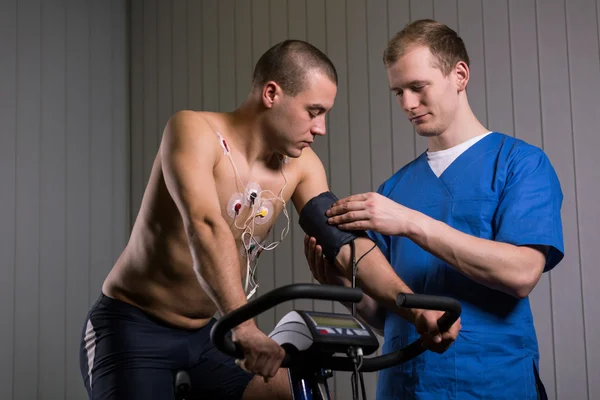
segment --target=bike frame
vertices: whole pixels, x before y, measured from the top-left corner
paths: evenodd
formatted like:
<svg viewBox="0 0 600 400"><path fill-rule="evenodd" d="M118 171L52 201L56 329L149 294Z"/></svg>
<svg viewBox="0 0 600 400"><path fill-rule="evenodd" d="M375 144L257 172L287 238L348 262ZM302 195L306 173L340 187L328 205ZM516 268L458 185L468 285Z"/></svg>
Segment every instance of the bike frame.
<svg viewBox="0 0 600 400"><path fill-rule="evenodd" d="M327 379L333 375L326 370L322 368L318 371L306 369L301 369L292 367L288 369L289 380L292 391L292 400L331 400Z"/></svg>
<svg viewBox="0 0 600 400"><path fill-rule="evenodd" d="M253 300L236 310L221 317L212 327L210 336L215 347L222 352L238 359L245 358L241 348L225 334L239 324L285 301L300 299L314 299L358 303L363 297L362 289L348 288L330 285L300 284L291 284L273 290ZM281 368L288 368L290 385L295 400L331 400L326 380L332 375L331 371L356 371L356 366L350 358L329 356L316 359L309 358L302 360L303 354L294 352L289 354L286 349L286 354L281 364ZM461 307L459 302L451 298L428 295L399 293L396 298L396 307L438 310L445 311L438 321L438 325L441 331L446 331L461 315ZM419 339L406 346L391 353L375 357L362 359L359 372L373 372L406 362L426 351Z"/></svg>

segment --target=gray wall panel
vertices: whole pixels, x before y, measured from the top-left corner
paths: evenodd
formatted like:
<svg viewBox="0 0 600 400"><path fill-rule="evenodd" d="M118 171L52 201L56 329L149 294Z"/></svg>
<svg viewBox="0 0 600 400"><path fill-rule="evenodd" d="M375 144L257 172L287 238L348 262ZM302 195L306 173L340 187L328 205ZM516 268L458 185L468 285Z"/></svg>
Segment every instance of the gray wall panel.
<svg viewBox="0 0 600 400"><path fill-rule="evenodd" d="M391 138L393 153L393 170L396 171L415 157L417 139L412 126L405 116L398 103L398 98L391 92L390 102L391 118L392 127ZM388 33L390 39L405 25L410 22L410 4L409 0L396 1L388 0L388 15L387 19ZM386 73L385 78L389 89L389 84Z"/></svg>
<svg viewBox="0 0 600 400"><path fill-rule="evenodd" d="M79 345L82 327L89 307L90 289L90 243L91 221L90 198L90 160L91 149L90 126L90 104L91 88L89 39L90 31L91 10L88 5L79 1L73 1L67 5L67 50L66 71L67 75L66 90L67 181L66 206L66 248L67 262L66 285L66 377L66 399L76 399L85 396L79 365Z"/></svg>
<svg viewBox="0 0 600 400"><path fill-rule="evenodd" d="M495 2L482 2L484 51L486 78L487 110L488 117L487 126L490 130L499 131L514 136L513 125L511 78L511 57L509 39L507 1L497 1Z"/></svg>
<svg viewBox="0 0 600 400"><path fill-rule="evenodd" d="M0 118L2 122L0 183L2 187L1 239L4 262L0 273L3 327L0 333L1 358L0 399L80 399L86 397L79 366L79 347L81 332L90 303L96 299L106 273L123 247L129 228L128 212L129 192L129 91L127 29L129 22L126 2L117 0L106 2L90 2L57 0L33 1L4 1L0 7L0 42L4 56L0 65Z"/></svg>
<svg viewBox="0 0 600 400"><path fill-rule="evenodd" d="M17 125L17 100L18 92L16 79L18 66L17 61L18 44L17 39L17 1L6 2L0 15L0 46L3 50L3 56L9 61L0 63L0 119L2 123L0 153L0 185L3 189L0 193L0 202L3 206L0 210L0 254L2 254L0 288L0 318L4 321L14 321L15 313L16 244L16 211ZM0 329L0 343L4 343L0 348L0 398L7 399L13 399L13 367L15 352L14 345L15 323L4 323Z"/></svg>
<svg viewBox="0 0 600 400"><path fill-rule="evenodd" d="M585 330L585 348L579 345L577 355L567 353L566 338L562 340L565 362L561 367L557 364L557 375L559 394L571 392L573 383L584 383L583 377L576 378L574 369L578 367L580 372L587 371L588 394L590 399L600 398L600 384L598 380L600 365L600 349L594 345L594 338L600 330L600 322L596 306L600 302L600 298L594 284L600 280L600 273L596 265L597 253L595 248L600 242L600 215L598 211L599 197L597 165L597 152L600 147L599 129L600 125L600 66L594 54L599 48L596 3L592 0L581 0L565 2L567 47L571 106L577 218L577 233L579 241L579 255L581 286L573 281L571 293L575 294L582 290L581 296L561 309L556 310L564 333L561 339L566 335L568 323L579 322L579 311L576 319L567 319L566 314L580 309L580 297L583 302L583 319ZM583 368L580 361L583 356L587 356L587 370ZM580 333L576 331L578 340L582 339Z"/></svg>
<svg viewBox="0 0 600 400"><path fill-rule="evenodd" d="M185 1L172 2L171 18L172 60L170 60L172 66L171 71L172 87L170 89L172 97L172 103L171 105L173 112L188 108L189 101L188 92L189 81L188 78L190 74L189 67L189 56L188 49L192 46L197 46L198 43L188 37L189 25L190 22L194 25L198 25L195 21L189 21L188 16L190 5ZM197 73L193 71L194 76Z"/></svg>
<svg viewBox="0 0 600 400"><path fill-rule="evenodd" d="M13 368L14 390L13 396L25 398L34 398L38 396L37 385L39 374L39 347L40 231L40 210L41 206L40 187L41 173L40 154L41 110L41 5L39 0L22 1L18 4L17 27L17 99L16 194L16 258L14 334L14 364Z"/></svg>
<svg viewBox="0 0 600 400"><path fill-rule="evenodd" d="M53 1L42 7L41 39L41 117L40 152L40 236L39 339L39 373L37 385L37 399L46 399L65 398L65 341L56 338L65 339L66 301L66 164L66 134L65 130L66 104L66 48L65 43L66 19L65 6L61 1Z"/></svg>
<svg viewBox="0 0 600 400"><path fill-rule="evenodd" d="M484 39L482 12L483 2L479 0L458 0L458 32L467 47L470 61L470 78L467 90L470 105L474 113L484 126L488 125L487 87L487 81L486 77Z"/></svg>

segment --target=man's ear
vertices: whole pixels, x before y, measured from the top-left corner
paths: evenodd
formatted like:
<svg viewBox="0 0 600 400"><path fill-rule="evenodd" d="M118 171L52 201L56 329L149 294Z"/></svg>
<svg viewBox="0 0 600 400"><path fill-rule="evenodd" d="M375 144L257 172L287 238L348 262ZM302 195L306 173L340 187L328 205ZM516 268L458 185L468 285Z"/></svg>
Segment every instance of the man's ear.
<svg viewBox="0 0 600 400"><path fill-rule="evenodd" d="M457 91L460 92L465 91L470 77L470 73L468 65L463 61L459 61L456 65L454 69L454 73L456 77Z"/></svg>
<svg viewBox="0 0 600 400"><path fill-rule="evenodd" d="M262 96L262 100L265 107L269 108L273 107L273 105L279 96L280 96L281 90L280 86L274 81L268 81L263 87Z"/></svg>

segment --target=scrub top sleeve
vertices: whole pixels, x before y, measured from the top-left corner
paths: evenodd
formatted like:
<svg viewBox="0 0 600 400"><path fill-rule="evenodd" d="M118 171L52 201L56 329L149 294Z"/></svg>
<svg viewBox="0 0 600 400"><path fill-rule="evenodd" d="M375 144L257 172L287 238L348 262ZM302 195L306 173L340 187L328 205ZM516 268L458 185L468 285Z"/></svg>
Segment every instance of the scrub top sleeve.
<svg viewBox="0 0 600 400"><path fill-rule="evenodd" d="M546 259L545 272L554 268L564 258L564 250L561 213L561 208L563 196L558 178L547 156L541 150L537 149L527 155L508 164L504 189L500 197L499 205L494 219L495 231L495 240L516 245L544 245L550 247Z"/></svg>

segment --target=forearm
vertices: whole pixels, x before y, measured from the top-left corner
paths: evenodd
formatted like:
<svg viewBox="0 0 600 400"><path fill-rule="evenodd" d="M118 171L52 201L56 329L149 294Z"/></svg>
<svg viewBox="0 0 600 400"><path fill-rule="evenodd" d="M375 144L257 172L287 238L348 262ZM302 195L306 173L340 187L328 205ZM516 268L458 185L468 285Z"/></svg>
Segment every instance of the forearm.
<svg viewBox="0 0 600 400"><path fill-rule="evenodd" d="M191 223L188 229L188 239L192 256L194 260L194 269L202 287L213 301L222 315L235 310L248 302L243 289L241 272L234 239L228 227L219 221L202 220Z"/></svg>
<svg viewBox="0 0 600 400"><path fill-rule="evenodd" d="M412 323L415 317L415 310L398 308L395 303L398 293L413 293L411 289L404 283L392 268L387 260L377 247L375 248L359 261L356 276L357 285L371 298L364 298L362 304L357 305L357 312L360 307L366 321L370 320L376 325L382 323L381 319L383 314L381 306L393 311ZM351 250L349 245L344 245L336 257L336 265L348 280L352 281L352 267ZM368 251L373 247L373 243L370 239L359 238L354 241L355 245L355 256L357 261Z"/></svg>
<svg viewBox="0 0 600 400"><path fill-rule="evenodd" d="M382 307L371 297L365 294L364 293L362 301L357 304L356 311L358 319L359 318L365 323L375 330L377 334L383 336L383 332L385 323L385 318L386 310ZM352 309L352 303L344 303L350 312Z"/></svg>
<svg viewBox="0 0 600 400"><path fill-rule="evenodd" d="M416 211L412 216L407 236L422 248L444 261L469 278L479 283L519 298L527 296L536 284L543 269L544 257L542 253L531 248L515 246L511 244L482 239L459 231L442 222L438 221Z"/></svg>
<svg viewBox="0 0 600 400"><path fill-rule="evenodd" d="M378 304L375 300L365 293L363 293L363 297L359 303L343 302L339 302L344 306L352 313L352 306L356 303L356 317L357 317L377 331L377 333L383 336L383 331L385 320L385 309ZM339 285L346 287L351 287L351 282L346 279L339 279L343 282Z"/></svg>

